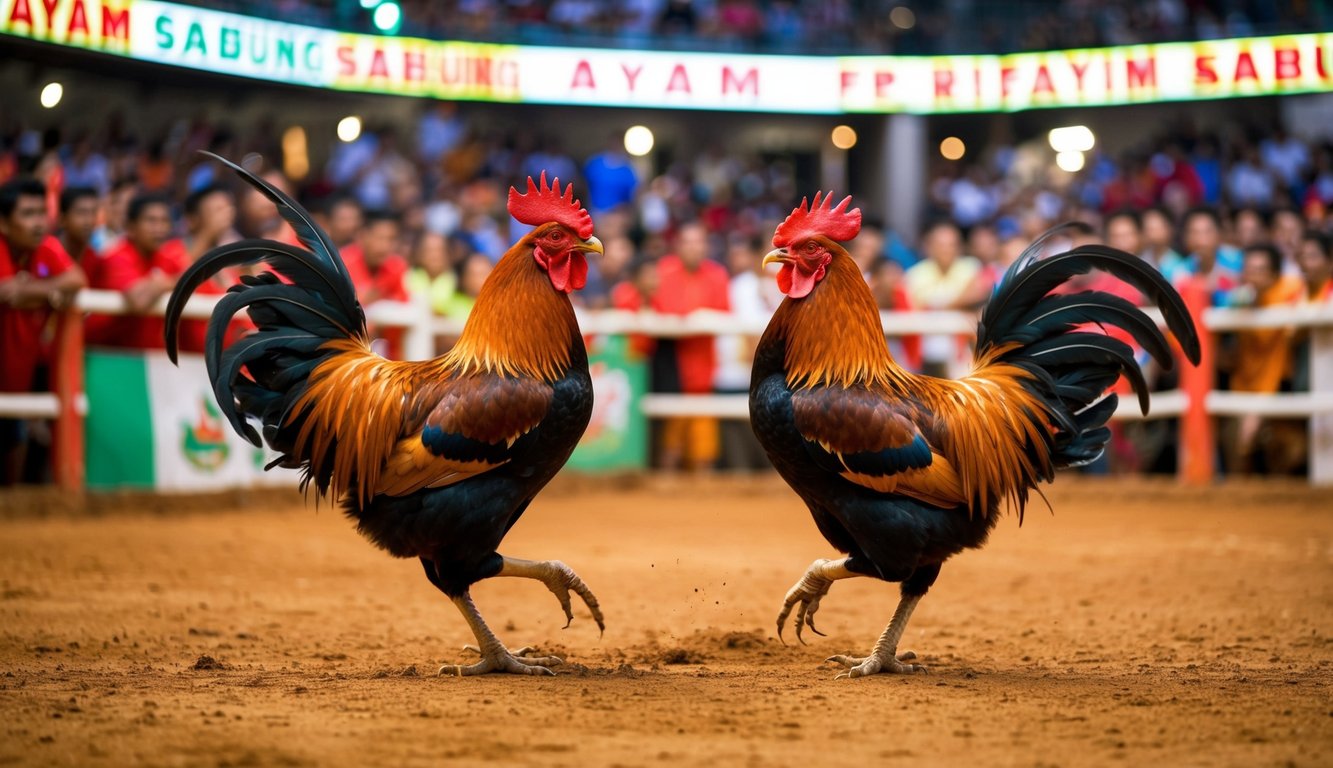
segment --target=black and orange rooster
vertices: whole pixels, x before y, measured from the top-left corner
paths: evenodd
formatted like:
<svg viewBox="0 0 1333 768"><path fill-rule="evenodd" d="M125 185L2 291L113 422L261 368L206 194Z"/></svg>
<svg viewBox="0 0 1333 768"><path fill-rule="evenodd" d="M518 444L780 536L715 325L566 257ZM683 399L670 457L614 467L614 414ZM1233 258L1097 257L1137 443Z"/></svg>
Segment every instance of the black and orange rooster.
<svg viewBox="0 0 1333 768"><path fill-rule="evenodd" d="M302 487L339 498L363 535L396 557L419 558L431 583L455 602L476 637L481 660L470 666L445 665L440 674L470 675L491 672L547 674L560 659L507 650L482 619L469 594L470 584L499 575L541 580L558 597L568 621L572 621L570 592L580 595L600 629L604 618L593 594L573 571L558 561L531 562L502 556L495 550L537 494L564 465L588 424L594 401L586 352L568 293L585 285L587 252L602 252L590 217L567 189L529 182L525 195L511 188L507 207L515 219L535 227L503 256L482 289L457 345L446 355L430 361L393 362L371 352L363 312L338 251L299 204L245 170L226 163L275 203L306 248L261 240L243 241L210 251L182 276L167 309L167 350L175 360L177 323L184 302L201 283L228 266L265 261L274 271L246 278L219 301L209 323L205 356L217 401L235 430L258 446L261 436L247 419L259 421L267 444L282 455L274 464L303 470ZM228 322L245 308L258 331L223 349Z"/></svg>
<svg viewBox="0 0 1333 768"><path fill-rule="evenodd" d="M1125 329L1166 368L1172 364L1171 350L1158 327L1134 305L1107 293L1050 294L1070 277L1098 268L1127 281L1157 303L1188 358L1198 364L1199 340L1183 301L1152 266L1129 254L1092 244L1042 259L1050 234L1032 245L1007 273L981 316L973 373L956 381L905 372L890 356L881 327L879 311L857 265L840 245L860 232L860 211L816 195L813 204L802 203L777 229L764 264L781 263L777 281L786 297L770 322L756 352L750 395L752 427L778 471L807 504L821 533L846 558L816 561L787 595L777 621L779 637L794 607L798 640L805 625L815 632L814 617L833 580L862 576L901 583L901 602L869 656L829 658L847 668L839 677L924 671L910 652L898 655L897 648L912 612L951 555L983 545L1005 501L1016 505L1020 522L1029 491L1061 468L1086 464L1100 455L1111 433L1104 425L1117 404L1117 395L1106 393L1123 373L1132 384L1146 414L1148 393L1130 347L1120 340L1078 328L1091 323Z"/></svg>

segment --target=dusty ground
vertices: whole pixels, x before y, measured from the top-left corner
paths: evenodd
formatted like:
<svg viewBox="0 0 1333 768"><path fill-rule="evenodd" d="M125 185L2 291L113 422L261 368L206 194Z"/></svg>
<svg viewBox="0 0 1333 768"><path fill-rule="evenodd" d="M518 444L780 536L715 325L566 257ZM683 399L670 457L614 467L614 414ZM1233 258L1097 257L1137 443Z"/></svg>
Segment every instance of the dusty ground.
<svg viewBox="0 0 1333 768"><path fill-rule="evenodd" d="M836 584L818 616L828 636L802 648L778 644L772 623L782 596L812 559L832 554L793 497L775 482L652 485L618 492L563 486L538 501L506 541L507 554L568 561L600 595L609 625L601 639L585 611L564 631L555 599L536 582L498 579L475 589L478 606L510 644L531 643L567 656L559 678L437 678L433 672L471 639L455 610L427 584L416 563L389 559L360 540L340 515L287 500L170 514L140 512L0 521L0 764L47 765L825 765L1097 765L1333 765L1333 503L1300 485L1232 485L1198 493L1163 483L1062 481L1050 493L1057 515L1035 507L1021 530L1012 518L1002 523L987 549L956 558L918 610L905 641L930 668L930 675L834 681L827 654L867 650L895 607L896 588L863 580Z"/></svg>

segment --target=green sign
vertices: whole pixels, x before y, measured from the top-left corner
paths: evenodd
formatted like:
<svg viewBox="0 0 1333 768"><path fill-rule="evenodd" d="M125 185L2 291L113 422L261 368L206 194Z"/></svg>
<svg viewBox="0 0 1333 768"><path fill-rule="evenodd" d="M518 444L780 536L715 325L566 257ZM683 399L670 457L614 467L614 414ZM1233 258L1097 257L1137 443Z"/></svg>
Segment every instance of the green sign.
<svg viewBox="0 0 1333 768"><path fill-rule="evenodd" d="M567 465L571 469L587 471L634 470L646 468L648 460L648 423L640 408L640 401L647 388L648 373L646 362L630 359L627 336L596 336L590 349L590 368L595 396L594 411L588 428Z"/></svg>

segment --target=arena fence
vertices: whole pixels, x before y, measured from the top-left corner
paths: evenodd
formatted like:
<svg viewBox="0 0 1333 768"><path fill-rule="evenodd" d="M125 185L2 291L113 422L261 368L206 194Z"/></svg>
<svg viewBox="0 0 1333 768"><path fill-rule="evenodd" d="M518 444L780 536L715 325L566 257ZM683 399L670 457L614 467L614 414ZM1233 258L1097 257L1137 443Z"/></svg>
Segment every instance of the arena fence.
<svg viewBox="0 0 1333 768"><path fill-rule="evenodd" d="M1186 289L1185 298L1203 329L1203 363L1198 367L1180 366L1180 389L1153 394L1151 414L1144 418L1130 398L1123 399L1114 419L1180 418L1179 480L1196 485L1213 481L1217 453L1212 416L1260 415L1269 418L1309 418L1309 480L1314 485L1333 485L1333 305L1243 309L1205 308L1203 289ZM0 394L0 417L54 420L54 474L61 487L79 492L85 487L84 419L89 410L84 385L84 353L82 319L84 313L125 314L125 299L117 292L88 290L80 293L74 307L60 314L56 326L52 389L51 393ZM1310 392L1259 394L1214 390L1214 347L1219 333L1279 327L1306 335L1309 352ZM581 327L587 336L635 334L661 339L736 334L758 337L766 321L746 321L723 313L700 311L684 317L619 311L579 312ZM456 336L463 326L460 321L432 316L425 302L400 303L380 302L367 309L368 321L379 328L404 328L403 353L412 360L432 357L437 336ZM748 419L746 395L644 395L637 406L646 417L708 416L726 419ZM886 336L955 335L964 341L975 333L976 318L960 311L885 312L882 317ZM219 297L195 296L184 307L184 318L208 318ZM964 375L969 361L966 343L961 343L950 374ZM165 299L154 312L165 313Z"/></svg>

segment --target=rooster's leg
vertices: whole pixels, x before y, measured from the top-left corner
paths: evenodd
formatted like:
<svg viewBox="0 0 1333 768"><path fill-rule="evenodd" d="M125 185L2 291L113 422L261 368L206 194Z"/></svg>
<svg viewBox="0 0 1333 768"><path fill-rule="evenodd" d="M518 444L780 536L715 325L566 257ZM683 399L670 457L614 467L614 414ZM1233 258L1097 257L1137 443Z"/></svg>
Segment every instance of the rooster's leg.
<svg viewBox="0 0 1333 768"><path fill-rule="evenodd" d="M878 640L870 656L863 658L844 656L834 656L827 660L847 666L847 671L838 675L838 678L849 677L853 678L878 673L911 673L926 672L926 667L905 662L915 659L915 653L909 652L897 655L897 647L912 613L921 596L903 597L890 623Z"/></svg>
<svg viewBox="0 0 1333 768"><path fill-rule="evenodd" d="M566 628L573 620L570 592L577 594L587 606L600 631L604 631L604 618L596 597L573 570L560 561L531 561L508 557L504 557L502 568L496 576L526 578L540 581L557 597L567 619Z"/></svg>
<svg viewBox="0 0 1333 768"><path fill-rule="evenodd" d="M465 592L461 595L451 598L462 614L478 641L477 649L482 657L480 661L471 665L444 665L438 670L440 676L469 676L495 672L534 675L554 675L548 667L564 663L557 657L534 657L525 655L530 649L522 649L516 654L508 651L486 624L474 604L469 593Z"/></svg>
<svg viewBox="0 0 1333 768"><path fill-rule="evenodd" d="M870 655L866 657L834 656L827 660L847 667L847 671L839 674L838 678L854 678L878 673L901 674L923 673L927 671L925 666L908 663L916 658L916 654L910 651L899 654L897 649L914 609L936 578L940 568L939 563L918 568L902 585L902 597L889 624L876 643Z"/></svg>
<svg viewBox="0 0 1333 768"><path fill-rule="evenodd" d="M796 585L791 588L784 599L784 604L777 619L777 633L781 640L786 622L794 607L797 611L795 629L798 641L805 644L802 634L803 628L807 626L818 635L824 635L814 626L814 617L823 596L827 594L833 581L862 575L848 569L849 557L838 560L819 559L814 562Z"/></svg>

